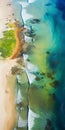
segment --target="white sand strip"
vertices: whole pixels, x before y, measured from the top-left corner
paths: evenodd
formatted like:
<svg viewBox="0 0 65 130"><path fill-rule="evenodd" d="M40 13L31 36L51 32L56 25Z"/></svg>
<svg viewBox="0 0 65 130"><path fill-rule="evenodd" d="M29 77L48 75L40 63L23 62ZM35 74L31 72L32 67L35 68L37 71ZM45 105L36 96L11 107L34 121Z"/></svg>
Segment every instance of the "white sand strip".
<svg viewBox="0 0 65 130"><path fill-rule="evenodd" d="M11 20L13 20L14 14L13 16L13 11L12 7L11 2L10 0L4 0L0 1L0 39L3 35L3 31L7 30L6 29L6 24Z"/></svg>

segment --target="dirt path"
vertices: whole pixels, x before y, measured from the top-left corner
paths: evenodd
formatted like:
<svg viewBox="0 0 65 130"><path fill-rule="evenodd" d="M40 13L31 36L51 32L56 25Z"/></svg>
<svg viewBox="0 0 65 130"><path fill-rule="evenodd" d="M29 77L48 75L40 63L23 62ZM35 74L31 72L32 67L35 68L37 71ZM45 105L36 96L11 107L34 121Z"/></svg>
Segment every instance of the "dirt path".
<svg viewBox="0 0 65 130"><path fill-rule="evenodd" d="M22 27L16 27L16 26L15 24L14 34L15 32L16 45L15 49L10 57L10 59L14 59L17 58L20 53L20 51L23 51L23 44L24 44L22 31L25 29Z"/></svg>

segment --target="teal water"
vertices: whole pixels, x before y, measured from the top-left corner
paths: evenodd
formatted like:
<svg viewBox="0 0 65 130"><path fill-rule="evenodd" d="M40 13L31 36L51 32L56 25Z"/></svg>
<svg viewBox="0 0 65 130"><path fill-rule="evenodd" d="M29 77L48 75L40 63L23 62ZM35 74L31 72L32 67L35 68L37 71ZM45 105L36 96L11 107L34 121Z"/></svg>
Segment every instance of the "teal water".
<svg viewBox="0 0 65 130"><path fill-rule="evenodd" d="M36 79L30 86L28 79L25 78L21 80L27 79L25 80L27 81L22 84L21 82L21 87L20 89L24 99L23 102L24 106L24 110L23 115L26 115L25 118L25 119L29 118L27 116L25 113L27 112L26 106L30 107L30 109L34 112L40 116L37 118L34 117L34 123L32 127L31 128L31 124L29 122L28 129L31 130L65 130L65 123L64 125L65 119L65 74L65 44L64 46L65 40L65 35L64 37L65 31L65 1L63 0L62 1L56 0L53 1L49 0L45 1L46 0L36 0L30 4L28 0L28 2L26 7L25 8L27 14L32 15L33 18L29 18L25 21L25 25L29 27L31 26L37 36L34 37L35 41L30 43L31 46L33 46L30 52L28 51L24 52L27 54L28 54L30 62L36 66L37 68L38 66L38 70L37 74L33 69L33 72L36 77ZM15 18L21 22L22 25L22 22L20 13L21 9L19 5L18 6L18 1L16 1L14 0L13 5L14 3L15 17ZM28 121L30 122L30 120L33 121L32 119L32 115L30 113L30 117ZM38 22L33 20L36 19L40 21ZM23 6L22 8L22 13L23 11ZM22 1L20 0L20 2L24 2ZM41 78L41 74L43 75Z"/></svg>

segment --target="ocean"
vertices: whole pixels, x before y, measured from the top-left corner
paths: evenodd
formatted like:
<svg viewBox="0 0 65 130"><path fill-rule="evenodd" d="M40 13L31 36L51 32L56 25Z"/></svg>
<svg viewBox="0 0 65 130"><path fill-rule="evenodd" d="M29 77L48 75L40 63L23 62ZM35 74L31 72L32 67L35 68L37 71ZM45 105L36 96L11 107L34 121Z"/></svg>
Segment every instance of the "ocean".
<svg viewBox="0 0 65 130"><path fill-rule="evenodd" d="M19 20L21 23L22 24L23 24L29 28L32 27L33 30L35 34L34 41L32 42L31 40L30 45L33 46L31 52L27 51L26 53L29 57L30 62L36 66L37 68L38 66L38 73L35 73L35 76L37 76L37 79L30 85L29 86L28 100L29 110L29 112L31 108L31 110L36 113L34 114L30 112L28 122L29 122L28 129L31 130L65 130L65 85L65 35L65 1L63 0L62 1L56 0L53 1L49 0L37 0L33 1L29 0L30 1L17 0L13 0L13 4L15 13L15 19ZM27 85L29 83L25 83L27 87ZM23 112L24 113L26 113L27 110ZM41 74L43 75L41 79ZM31 122L34 122L32 125ZM25 98L24 96L25 94L22 96ZM34 69L33 72L34 74ZM22 88L21 91L22 93ZM37 114L36 116L34 115ZM19 4L20 2L20 6ZM23 18L23 22L22 20Z"/></svg>

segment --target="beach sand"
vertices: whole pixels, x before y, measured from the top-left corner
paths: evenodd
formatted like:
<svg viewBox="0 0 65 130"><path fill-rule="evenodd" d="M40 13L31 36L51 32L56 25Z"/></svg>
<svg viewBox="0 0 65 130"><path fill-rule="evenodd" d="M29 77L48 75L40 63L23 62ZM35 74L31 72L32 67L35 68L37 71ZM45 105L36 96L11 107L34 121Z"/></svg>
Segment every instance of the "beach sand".
<svg viewBox="0 0 65 130"><path fill-rule="evenodd" d="M17 116L15 106L15 99L14 88L16 85L16 76L13 76L11 73L11 68L16 65L16 60L10 60L9 58L7 59L3 59L1 56L0 63L0 130L11 130L14 126L14 125L16 122ZM13 21L14 18L12 6L10 0L2 0L4 1L0 1L0 38L3 37L3 31L6 31L7 27L6 29L8 23L11 21Z"/></svg>
<svg viewBox="0 0 65 130"><path fill-rule="evenodd" d="M13 13L14 15L13 9L11 3L11 1L9 0L2 0L4 1L0 1L0 38L3 37L3 30L4 32L7 28L7 26L8 22L13 20L14 16Z"/></svg>
<svg viewBox="0 0 65 130"><path fill-rule="evenodd" d="M14 89L16 88L14 88L16 84L16 76L13 76L11 73L11 68L16 65L16 61L14 60L0 60L0 130L11 130L13 127L16 121L17 116L15 106L15 98Z"/></svg>

